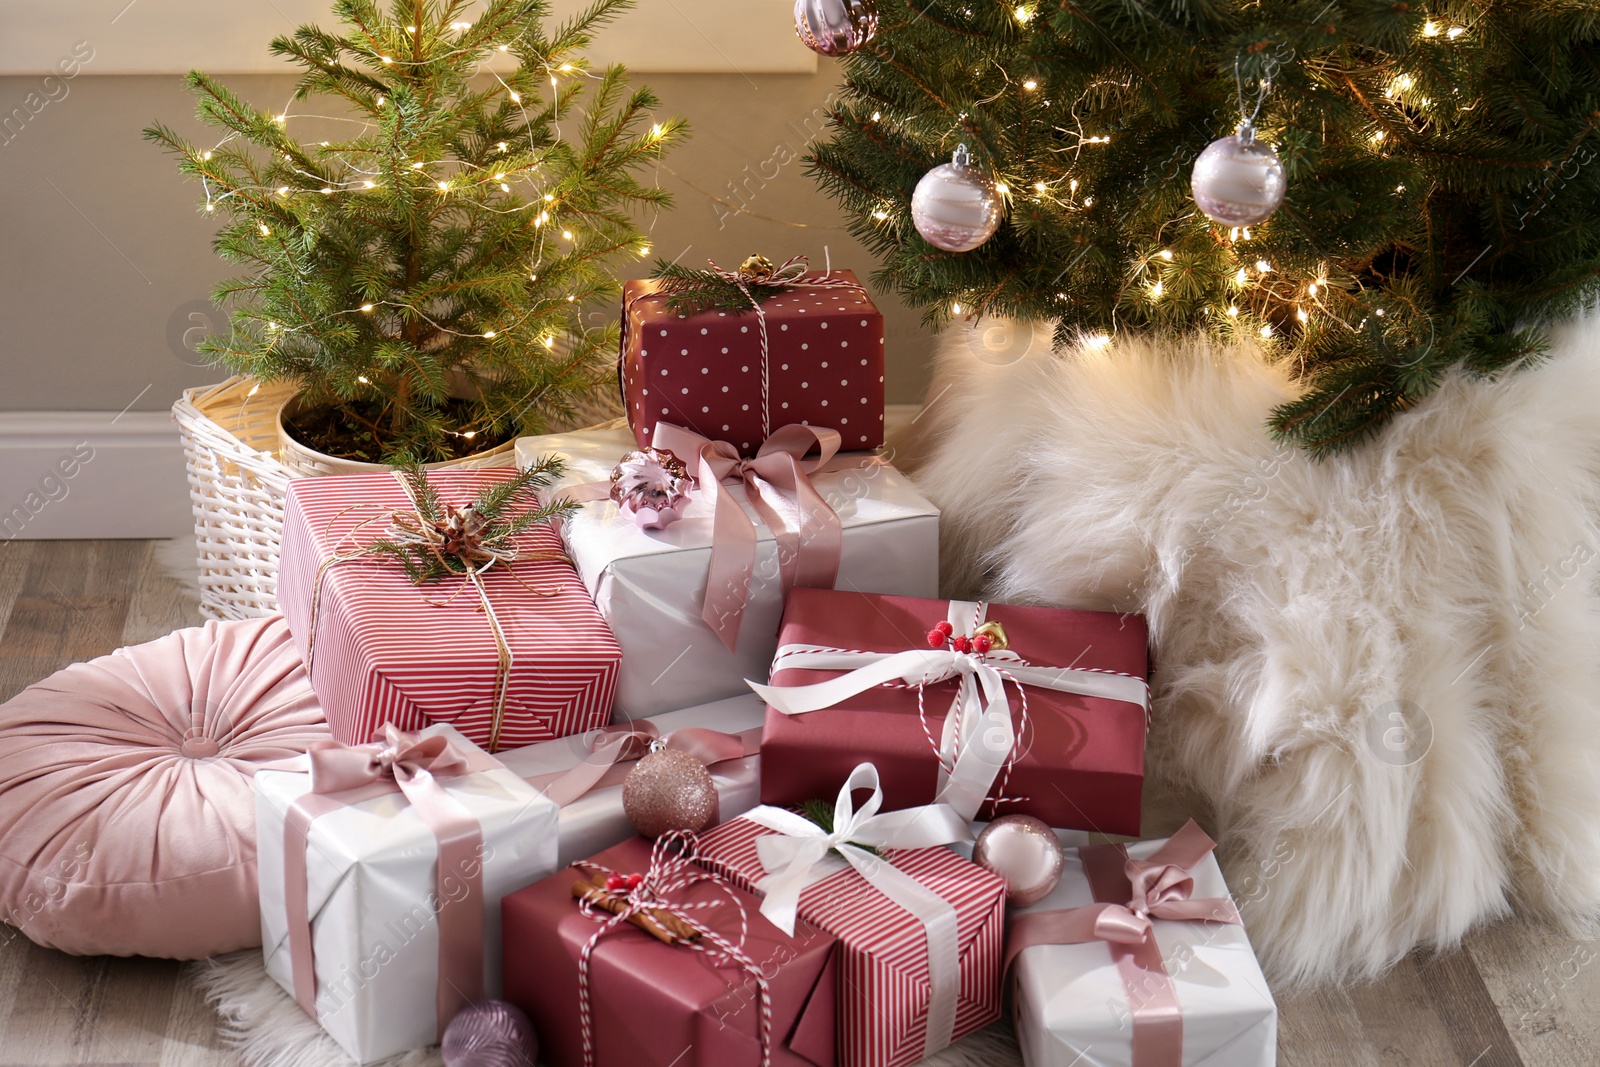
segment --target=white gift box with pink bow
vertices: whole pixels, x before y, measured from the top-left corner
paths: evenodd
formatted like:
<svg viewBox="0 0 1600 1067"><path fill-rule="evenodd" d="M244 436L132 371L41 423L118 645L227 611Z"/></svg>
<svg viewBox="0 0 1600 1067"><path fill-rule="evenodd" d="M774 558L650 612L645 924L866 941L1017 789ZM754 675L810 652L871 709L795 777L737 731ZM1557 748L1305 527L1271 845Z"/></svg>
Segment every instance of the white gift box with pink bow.
<svg viewBox="0 0 1600 1067"><path fill-rule="evenodd" d="M1012 910L1007 942L1016 1029L1027 1067L1271 1067L1276 1061L1277 1008L1206 838L1192 822L1171 839L1067 849L1060 885L1040 903ZM1063 834L1063 841L1083 839L1081 834Z"/></svg>
<svg viewBox="0 0 1600 1067"><path fill-rule="evenodd" d="M559 806L559 863L563 867L611 848L637 833L627 818L622 799L623 783L653 739L694 756L706 765L719 796L718 823L733 819L759 804L760 765L759 746L766 707L759 697L750 695L642 719L604 731L592 731L496 754L508 768L555 799ZM634 744L618 753L612 740L627 731ZM575 773L586 765L593 773L579 777Z"/></svg>
<svg viewBox="0 0 1600 1067"><path fill-rule="evenodd" d="M447 724L409 735L392 735L388 743L351 747L328 741L310 755L255 774L259 882L266 970L361 1065L435 1043L454 1012L472 1000L498 995L501 971L500 902L503 896L550 874L557 868L557 808L553 802Z"/></svg>
<svg viewBox="0 0 1600 1067"><path fill-rule="evenodd" d="M644 717L747 694L746 679L767 679L784 604L784 570L798 571L800 584L811 584L817 558L826 556L825 538L811 536L804 508L765 474L732 472L709 494L697 487L678 520L661 529L644 530L602 492L618 462L637 446L626 427L524 438L516 442L519 466L551 453L565 457L569 469L554 491L597 485L603 489L563 525L563 537L577 570L624 652L613 721ZM808 483L837 516L838 558L833 587L923 597L936 595L938 576L938 511L903 474L871 453L842 453L806 474ZM739 610L720 613L721 633L706 621L708 585L714 598L731 584L724 574L712 581L718 497L746 520L754 540L747 593L741 593ZM767 504L753 503L746 486L759 483ZM697 454L680 456L692 475L700 471ZM784 466L781 456L767 473L777 477ZM798 461L801 468L818 466L815 456Z"/></svg>

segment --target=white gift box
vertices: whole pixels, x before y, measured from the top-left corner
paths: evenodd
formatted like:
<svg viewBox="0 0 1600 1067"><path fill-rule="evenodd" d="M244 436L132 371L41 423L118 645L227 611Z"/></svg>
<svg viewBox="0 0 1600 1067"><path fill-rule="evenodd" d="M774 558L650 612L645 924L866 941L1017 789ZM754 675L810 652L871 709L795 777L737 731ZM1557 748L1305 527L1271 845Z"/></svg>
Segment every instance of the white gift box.
<svg viewBox="0 0 1600 1067"><path fill-rule="evenodd" d="M621 778L634 763L618 763L617 772L560 810L558 865L562 867L615 846L636 833L623 811ZM683 728L703 728L730 734L761 730L766 707L759 697L751 693L740 697L644 719L662 736ZM583 734L497 754L506 767L523 778L537 782L573 768L589 753ZM712 764L708 769L719 793L719 821L727 821L759 805L759 754Z"/></svg>
<svg viewBox="0 0 1600 1067"><path fill-rule="evenodd" d="M1216 923L1156 920L1152 928L1183 1016L1182 1067L1273 1067L1277 1049L1277 1009L1243 926ZM1039 945L1022 950L1012 965L1016 1031L1027 1067L1132 1067L1132 1021L1126 989L1104 941L1069 945ZM1046 899L1030 907L1013 909L1013 917L1039 911L1071 909L1096 903L1076 848L1068 848L1061 883ZM1226 898L1230 894L1214 857L1209 853L1191 869L1194 899ZM1130 858L1146 859L1166 842L1157 839L1128 845ZM1064 843L1079 844L1083 834L1062 834Z"/></svg>
<svg viewBox="0 0 1600 1067"><path fill-rule="evenodd" d="M312 820L307 836L305 893L311 922L318 1022L349 1056L363 1064L438 1042L439 935L436 916L428 905L437 885L438 846L434 833L401 792L388 792L325 813ZM500 995L500 898L557 870L557 808L513 772L498 765L478 773L436 779L448 794L467 809L481 826L485 996ZM254 776L258 833L258 865L266 971L288 992L295 992L289 937L288 892L285 876L285 825L289 807L312 787L308 773L262 770ZM422 730L421 737L444 735L458 748L494 763L447 723Z"/></svg>
<svg viewBox="0 0 1600 1067"><path fill-rule="evenodd" d="M643 531L610 500L590 502L564 523L563 538L583 580L624 651L614 720L644 717L747 693L746 679L766 680L784 607L774 534L758 521L754 575L736 649L731 652L700 618L711 556L713 510L697 490L681 519L662 530ZM928 597L938 594L938 510L896 468L881 464L815 474L811 482L842 519L843 545L836 587L855 591ZM607 481L622 455L636 448L630 431L624 428L522 438L515 445L519 467L551 453L566 457L569 469L557 488ZM756 518L741 485L722 486Z"/></svg>

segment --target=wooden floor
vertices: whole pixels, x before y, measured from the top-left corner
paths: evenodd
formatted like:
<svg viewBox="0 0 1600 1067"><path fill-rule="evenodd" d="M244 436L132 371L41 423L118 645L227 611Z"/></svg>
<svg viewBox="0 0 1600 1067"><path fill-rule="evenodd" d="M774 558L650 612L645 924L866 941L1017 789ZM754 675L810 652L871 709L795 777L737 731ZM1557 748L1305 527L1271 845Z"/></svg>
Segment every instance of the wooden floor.
<svg viewBox="0 0 1600 1067"><path fill-rule="evenodd" d="M1594 1067L1600 1056L1600 944L1573 942L1521 924L1504 924L1478 932L1460 952L1408 959L1378 983L1291 998L1281 995L1280 1063L1289 1067L1514 1067ZM0 1067L51 1065L167 1065L171 1067L232 1067L236 1062L215 1038L212 1015L183 979L181 965L165 961L70 957L36 947L9 927L0 926ZM65 665L199 621L182 582L166 574L157 542L0 542L0 701Z"/></svg>

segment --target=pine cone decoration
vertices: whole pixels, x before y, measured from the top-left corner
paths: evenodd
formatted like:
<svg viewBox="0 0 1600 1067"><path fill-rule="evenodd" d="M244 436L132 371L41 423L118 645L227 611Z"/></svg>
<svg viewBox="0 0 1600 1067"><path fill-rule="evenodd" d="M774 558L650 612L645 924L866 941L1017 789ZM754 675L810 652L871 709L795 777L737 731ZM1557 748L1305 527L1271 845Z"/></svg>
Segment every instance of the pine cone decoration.
<svg viewBox="0 0 1600 1067"><path fill-rule="evenodd" d="M667 449L647 448L627 453L612 472L610 497L624 512L632 516L641 529L661 529L680 518L682 510L687 504L693 483L683 462Z"/></svg>

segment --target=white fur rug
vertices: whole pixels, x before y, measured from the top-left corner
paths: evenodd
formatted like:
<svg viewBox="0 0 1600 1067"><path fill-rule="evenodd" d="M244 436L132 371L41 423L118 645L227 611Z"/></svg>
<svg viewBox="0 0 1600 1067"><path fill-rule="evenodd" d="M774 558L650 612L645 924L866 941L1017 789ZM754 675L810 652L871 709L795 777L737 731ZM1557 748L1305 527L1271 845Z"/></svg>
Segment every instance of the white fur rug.
<svg viewBox="0 0 1600 1067"><path fill-rule="evenodd" d="M238 1051L245 1067L356 1067L353 1062L266 973L257 949L197 963L190 972L220 1018L219 1029L225 1041ZM1002 1022L971 1036L925 1062L919 1067L1021 1067L1021 1058L1008 1024ZM443 1060L435 1048L381 1061L381 1067L442 1067Z"/></svg>
<svg viewBox="0 0 1600 1067"><path fill-rule="evenodd" d="M995 351L976 333L949 336L917 437L900 450L944 515L946 595L1145 612L1151 621L1157 698L1150 744L1146 831L1155 836L1193 813L1219 839L1224 868L1270 976L1289 983L1374 975L1417 945L1450 946L1474 925L1518 910L1586 934L1600 907L1600 615L1594 580L1600 533L1600 327L1593 322L1559 329L1549 363L1494 383L1457 377L1354 453L1319 463L1271 441L1263 426L1271 408L1296 392L1287 373L1250 346L1135 342L1053 356L1044 343Z"/></svg>

